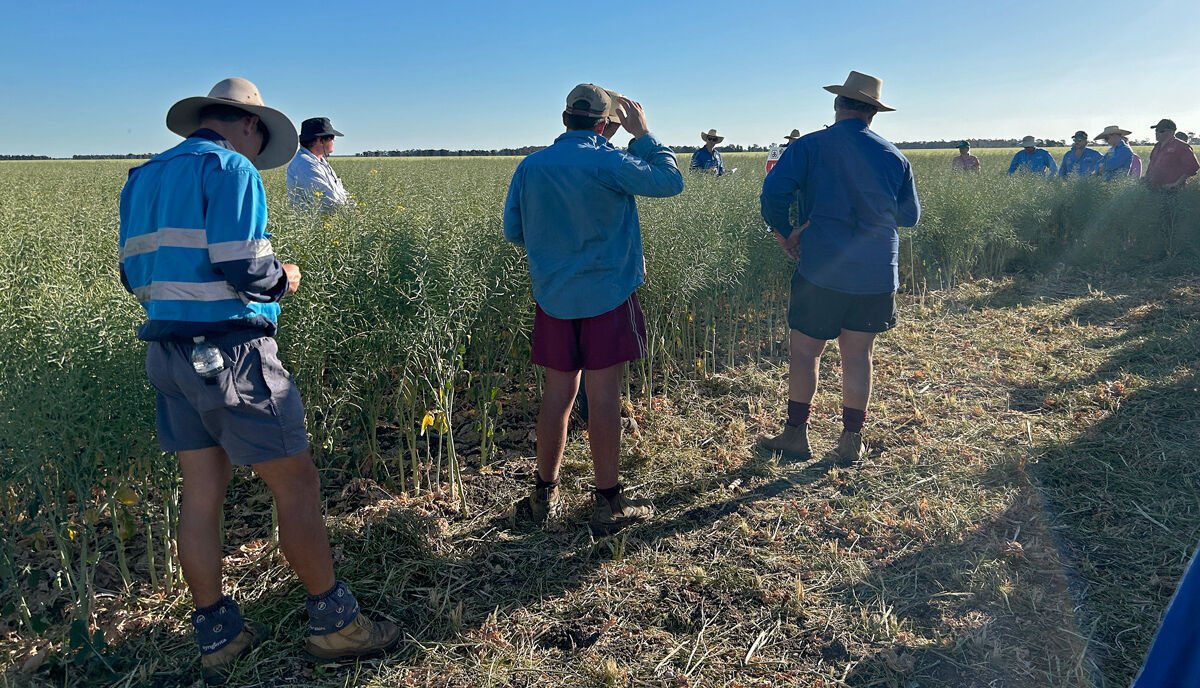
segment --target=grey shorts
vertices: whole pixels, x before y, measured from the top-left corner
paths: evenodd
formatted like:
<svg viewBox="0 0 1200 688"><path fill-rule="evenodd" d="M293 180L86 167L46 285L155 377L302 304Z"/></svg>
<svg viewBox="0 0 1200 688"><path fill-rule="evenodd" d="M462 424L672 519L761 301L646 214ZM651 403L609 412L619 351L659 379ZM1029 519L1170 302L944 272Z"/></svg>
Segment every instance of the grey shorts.
<svg viewBox="0 0 1200 688"><path fill-rule="evenodd" d="M270 337L247 338L243 335L225 335L209 340L221 348L227 367L214 379L206 380L197 375L191 366L191 342L149 342L146 363L148 378L157 391L157 428L161 447L166 453L221 446L235 465L248 465L297 454L308 447L304 410L298 389L278 358L277 343Z"/></svg>

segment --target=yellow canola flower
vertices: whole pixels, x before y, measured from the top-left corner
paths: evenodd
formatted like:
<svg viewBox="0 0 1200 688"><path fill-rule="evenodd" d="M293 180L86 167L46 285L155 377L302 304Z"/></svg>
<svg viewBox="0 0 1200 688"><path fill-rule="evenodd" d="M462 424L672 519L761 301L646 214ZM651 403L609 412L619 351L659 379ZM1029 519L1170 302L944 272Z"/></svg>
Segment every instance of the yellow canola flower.
<svg viewBox="0 0 1200 688"><path fill-rule="evenodd" d="M427 411L421 422L420 433L423 437L427 429L433 426L435 422L435 415L431 412Z"/></svg>

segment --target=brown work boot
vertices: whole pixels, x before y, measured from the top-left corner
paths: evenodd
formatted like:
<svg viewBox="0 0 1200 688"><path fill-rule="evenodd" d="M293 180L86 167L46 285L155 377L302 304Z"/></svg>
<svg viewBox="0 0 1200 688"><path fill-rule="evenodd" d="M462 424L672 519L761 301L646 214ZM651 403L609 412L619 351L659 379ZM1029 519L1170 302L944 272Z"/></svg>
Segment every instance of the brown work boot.
<svg viewBox="0 0 1200 688"><path fill-rule="evenodd" d="M612 534L631 524L645 521L652 517L655 512L651 501L647 499L631 499L625 496L622 489L611 501L600 494L595 494L595 503L590 523L592 530L598 534Z"/></svg>
<svg viewBox="0 0 1200 688"><path fill-rule="evenodd" d="M563 509L563 504L558 484L544 487L535 486L529 495L518 500L514 505L514 519L521 520L531 520L540 525L545 524L548 520L555 519L561 516Z"/></svg>
<svg viewBox="0 0 1200 688"><path fill-rule="evenodd" d="M373 621L360 612L345 628L333 633L322 635L308 635L304 649L311 656L320 660L341 660L367 657L383 653L393 648L400 639L401 631L395 624L387 621Z"/></svg>
<svg viewBox="0 0 1200 688"><path fill-rule="evenodd" d="M867 457L867 450L861 433L844 431L841 436L835 453L839 464L845 466L850 466L862 461Z"/></svg>
<svg viewBox="0 0 1200 688"><path fill-rule="evenodd" d="M221 649L215 652L201 655L201 670L204 681L207 686L220 686L224 684L229 671L238 660L248 654L268 637L269 630L266 625L244 621L242 632Z"/></svg>
<svg viewBox="0 0 1200 688"><path fill-rule="evenodd" d="M774 437L762 437L756 445L763 450L782 455L786 462L797 461L805 461L813 458L808 438L808 425L799 426L785 425L783 432Z"/></svg>

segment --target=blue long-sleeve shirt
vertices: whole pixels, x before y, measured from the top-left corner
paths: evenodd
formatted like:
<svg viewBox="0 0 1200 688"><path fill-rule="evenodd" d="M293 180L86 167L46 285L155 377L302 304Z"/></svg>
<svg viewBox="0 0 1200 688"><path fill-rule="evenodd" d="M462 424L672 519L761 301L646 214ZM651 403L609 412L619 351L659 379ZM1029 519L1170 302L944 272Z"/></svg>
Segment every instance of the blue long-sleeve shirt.
<svg viewBox="0 0 1200 688"><path fill-rule="evenodd" d="M853 294L881 294L898 289L898 226L915 226L921 214L911 164L896 147L868 128L866 123L857 119L846 119L793 141L764 180L760 202L762 215L769 227L788 237L792 230L788 211L795 200L799 198L799 224L810 223L799 238L800 260L796 270L808 281L822 288Z"/></svg>
<svg viewBox="0 0 1200 688"><path fill-rule="evenodd" d="M1041 148L1035 148L1032 153L1024 149L1017 152L1011 162L1007 174L1012 175L1018 171L1040 175L1047 175L1054 176L1058 170L1057 164L1049 152Z"/></svg>
<svg viewBox="0 0 1200 688"><path fill-rule="evenodd" d="M281 264L275 259L268 232L265 190L257 168L216 133L203 128L170 150L131 170L120 197L119 259L122 283L142 304L148 316L137 337L149 341L217 334L242 329L257 329L268 335L274 334L279 311L278 300L286 293L287 281Z"/></svg>
<svg viewBox="0 0 1200 688"><path fill-rule="evenodd" d="M701 147L692 154L690 165L690 169L699 171L710 172L714 170L717 176L723 175L724 169L720 152L716 150L709 152L706 147Z"/></svg>
<svg viewBox="0 0 1200 688"><path fill-rule="evenodd" d="M1130 688L1166 688L1200 685L1200 629L1195 622L1200 612L1200 557L1194 553L1170 603L1148 652L1143 667Z"/></svg>
<svg viewBox="0 0 1200 688"><path fill-rule="evenodd" d="M613 148L604 137L590 131L576 130L562 134L547 148L526 157L516 168L506 198L503 221L505 239L526 248L534 299L548 315L561 319L589 318L612 310L625 301L644 281L644 267L640 227L634 196L671 197L683 191L683 179L673 151L650 133L632 140L627 153Z"/></svg>
<svg viewBox="0 0 1200 688"><path fill-rule="evenodd" d="M1059 171L1059 175L1064 178L1070 176L1090 176L1095 175L1104 156L1093 148L1085 148L1081 151L1071 148L1064 156Z"/></svg>
<svg viewBox="0 0 1200 688"><path fill-rule="evenodd" d="M1125 141L1121 141L1118 145L1114 146L1103 156L1100 166L1100 174L1107 180L1129 176L1133 161L1133 151Z"/></svg>

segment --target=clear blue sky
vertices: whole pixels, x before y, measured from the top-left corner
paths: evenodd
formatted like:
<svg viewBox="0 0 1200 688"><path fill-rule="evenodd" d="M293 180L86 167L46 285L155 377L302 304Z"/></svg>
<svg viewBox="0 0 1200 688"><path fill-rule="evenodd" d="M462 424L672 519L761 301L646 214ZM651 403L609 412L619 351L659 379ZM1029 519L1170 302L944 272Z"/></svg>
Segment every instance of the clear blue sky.
<svg viewBox="0 0 1200 688"><path fill-rule="evenodd" d="M405 148L493 148L547 143L561 131L560 112L568 89L587 80L621 91L644 104L653 130L670 144L696 144L701 130L716 126L731 144L778 142L789 129L813 130L830 121L832 96L820 89L856 69L884 78L884 99L899 109L877 117L875 129L892 140L1010 137L1066 138L1079 127L1094 133L1115 122L1146 138L1158 117L1173 117L1185 131L1200 131L1200 6L1193 0L1151 0L1136 4L1106 0L1051 0L996 3L880 0L822 3L776 1L604 3L526 1L302 2L261 1L192 3L103 0L6 0L0 61L7 69L0 114L6 130L0 152L46 154L156 152L178 140L163 127L165 111L177 98L205 94L215 81L238 74L257 83L267 102L298 120L326 114L345 135L336 153Z"/></svg>

